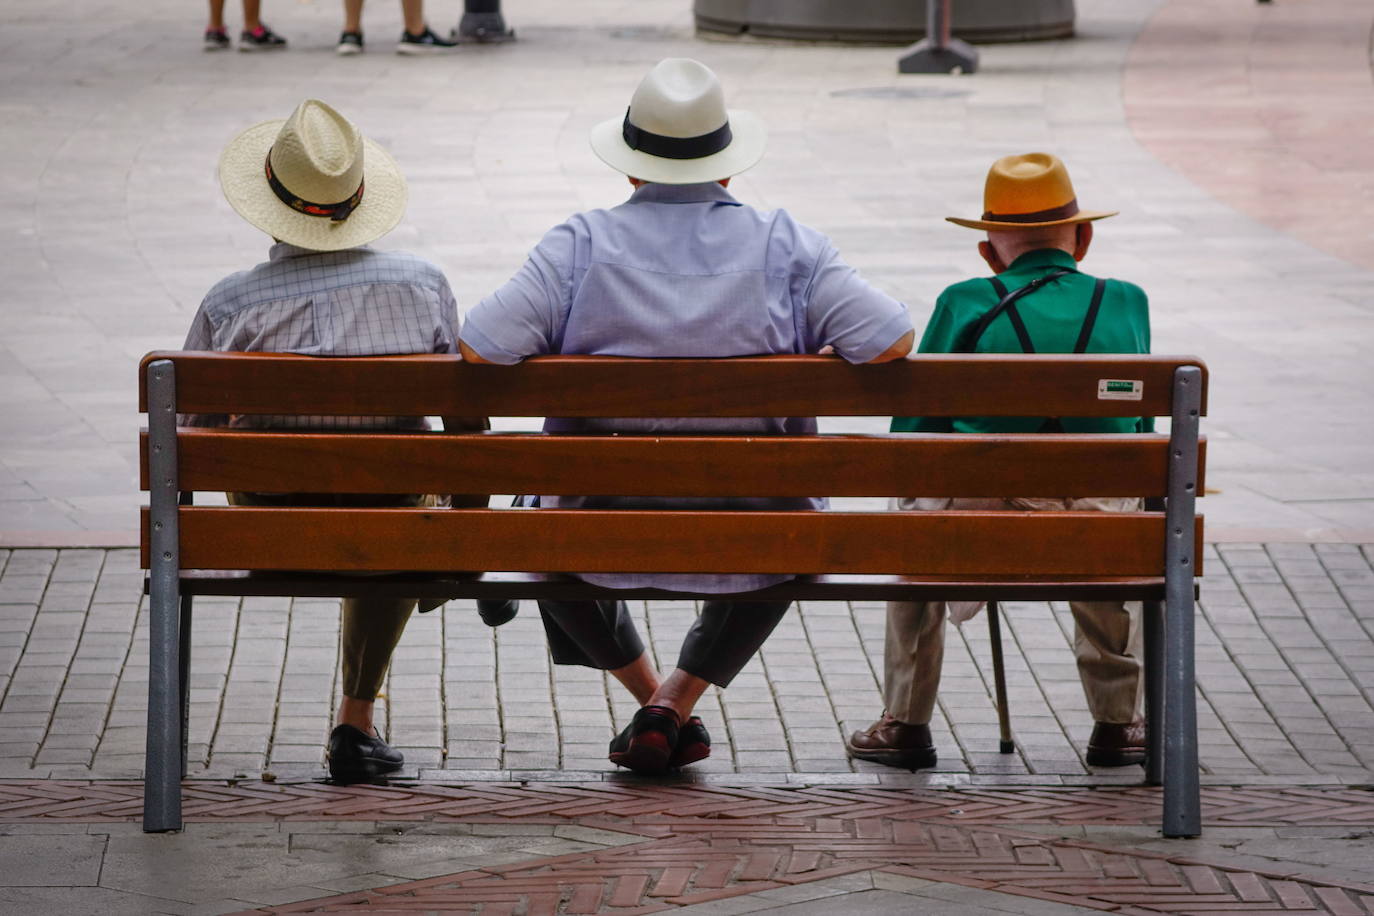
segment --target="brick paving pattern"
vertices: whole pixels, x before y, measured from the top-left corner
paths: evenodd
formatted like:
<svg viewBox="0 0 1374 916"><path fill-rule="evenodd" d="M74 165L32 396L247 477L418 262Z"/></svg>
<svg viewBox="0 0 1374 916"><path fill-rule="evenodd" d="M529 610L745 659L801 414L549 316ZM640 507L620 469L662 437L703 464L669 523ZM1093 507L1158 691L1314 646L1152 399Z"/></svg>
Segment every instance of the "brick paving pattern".
<svg viewBox="0 0 1374 916"><path fill-rule="evenodd" d="M835 787L792 788L640 785L519 785L350 787L192 782L187 786L187 820L348 820L511 825L569 823L643 838L614 848L501 864L257 910L276 913L415 910L482 913L651 913L870 871L1121 913L1168 913L1285 911L1340 914L1374 914L1374 884L1332 881L1295 870L1266 871L1209 861L1188 854L1152 852L1018 830L1008 824L1151 824L1158 815L1158 790L894 790ZM1374 827L1374 787L1263 790L1213 787L1203 790L1203 812L1209 827L1333 824ZM137 819L142 805L139 784L0 781L0 823L123 820Z"/></svg>
<svg viewBox="0 0 1374 916"><path fill-rule="evenodd" d="M495 783L441 784L395 781L389 785L336 786L321 782L293 783L186 781L183 792L184 817L190 822L340 820L492 823L581 821L596 826L642 827L657 835L677 818L723 820L739 826L772 817L786 820L875 818L968 825L1041 824L1151 825L1160 822L1160 788L895 788L830 786L707 785L627 777L612 783ZM1374 827L1374 786L1322 786L1259 788L1211 786L1202 788L1203 819L1213 827L1290 826L1318 823ZM136 781L0 780L0 823L133 821L142 817L142 785Z"/></svg>
<svg viewBox="0 0 1374 916"><path fill-rule="evenodd" d="M988 634L978 618L950 642L935 729L942 762L934 774L914 775L844 758L840 736L878 715L884 609L880 604L812 602L792 613L728 691L712 691L700 709L716 740L712 759L690 771L698 778L750 775L763 779L809 774L866 784L952 780L979 783L1013 780L1033 784L1136 780L1138 773L1092 772L1081 760L1083 741L1091 725L1070 652L1072 625L1066 606L1022 602L1008 606L1007 663L1017 754L999 755ZM1370 548L1338 543L1210 546L1198 624L1199 717L1204 774L1213 784L1267 778L1314 782L1374 780L1374 577ZM141 774L146 685L146 611L135 551L126 550L0 550L0 778L132 778ZM406 754L410 778L547 778L556 771L606 779L605 742L633 715L633 702L599 672L551 666L535 610L528 604L516 622L493 632L479 624L469 603L453 602L439 612L412 619L386 686L379 727ZM191 690L190 775L196 778L323 777L323 747L337 693L337 601L210 598L196 602ZM637 612L661 666L669 666L692 611L681 603L638 603Z"/></svg>

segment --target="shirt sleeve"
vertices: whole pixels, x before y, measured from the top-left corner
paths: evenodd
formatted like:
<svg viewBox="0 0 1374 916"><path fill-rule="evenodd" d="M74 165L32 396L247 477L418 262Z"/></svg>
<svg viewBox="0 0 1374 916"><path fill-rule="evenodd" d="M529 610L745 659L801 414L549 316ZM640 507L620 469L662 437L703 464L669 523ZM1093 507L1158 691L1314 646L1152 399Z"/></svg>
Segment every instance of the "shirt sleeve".
<svg viewBox="0 0 1374 916"><path fill-rule="evenodd" d="M193 320L182 348L184 350L215 350L214 339L214 327L206 313L203 302ZM182 426L198 426L202 427L228 425L228 415L198 414L178 414L178 424Z"/></svg>
<svg viewBox="0 0 1374 916"><path fill-rule="evenodd" d="M433 353L458 353L456 330L459 324L456 299L446 279L441 278L438 293L438 299L434 333Z"/></svg>
<svg viewBox="0 0 1374 916"><path fill-rule="evenodd" d="M516 364L526 357L552 352L555 341L560 338L566 314L565 306L570 288L574 238L572 228L566 223L553 229L542 239L516 274L500 288L480 301L467 315L459 337L484 360L503 365Z"/></svg>
<svg viewBox="0 0 1374 916"><path fill-rule="evenodd" d="M211 350L215 349L213 341L214 328L208 318L202 305L194 317L182 348L184 350Z"/></svg>
<svg viewBox="0 0 1374 916"><path fill-rule="evenodd" d="M831 345L838 354L851 363L865 363L881 355L914 327L906 306L867 283L855 269L842 260L833 247L826 241L813 271L806 302L807 320L816 349Z"/></svg>
<svg viewBox="0 0 1374 916"><path fill-rule="evenodd" d="M918 348L918 353L951 353L964 330L964 323L956 315L947 289L937 300L935 307L927 324ZM892 432L952 432L952 417L894 417L891 426Z"/></svg>
<svg viewBox="0 0 1374 916"><path fill-rule="evenodd" d="M1140 321L1141 325L1140 331L1141 353L1150 354L1152 345L1148 298L1144 291L1136 285L1127 283L1127 292L1139 298ZM1152 416L1141 417L1138 423L1138 431L1152 433L1156 431L1156 418Z"/></svg>

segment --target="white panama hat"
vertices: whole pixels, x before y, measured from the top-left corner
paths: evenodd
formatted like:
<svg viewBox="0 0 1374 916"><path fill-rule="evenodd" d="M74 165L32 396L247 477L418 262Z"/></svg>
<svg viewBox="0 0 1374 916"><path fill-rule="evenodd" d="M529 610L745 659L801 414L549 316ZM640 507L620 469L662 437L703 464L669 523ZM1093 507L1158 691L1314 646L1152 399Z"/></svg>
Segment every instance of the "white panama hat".
<svg viewBox="0 0 1374 916"><path fill-rule="evenodd" d="M638 85L625 116L600 123L591 130L590 141L594 153L615 170L644 181L668 184L688 184L721 180L748 170L761 159L766 145L766 127L750 112L726 109L719 79L706 65L689 58L669 58L658 63Z"/></svg>
<svg viewBox="0 0 1374 916"><path fill-rule="evenodd" d="M394 160L383 148L362 136L355 126L323 101L307 99L285 120L265 121L242 132L226 147L219 161L219 179L227 201L245 220L279 240L315 251L335 251L365 244L386 234L398 223L405 210L407 195L405 182Z"/></svg>

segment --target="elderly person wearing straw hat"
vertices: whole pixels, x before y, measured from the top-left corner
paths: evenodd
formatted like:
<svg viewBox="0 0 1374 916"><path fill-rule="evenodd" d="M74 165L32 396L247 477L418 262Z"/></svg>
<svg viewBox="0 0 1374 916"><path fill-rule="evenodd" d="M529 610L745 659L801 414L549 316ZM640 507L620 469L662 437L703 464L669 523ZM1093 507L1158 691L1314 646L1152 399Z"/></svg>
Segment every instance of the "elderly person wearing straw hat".
<svg viewBox="0 0 1374 916"><path fill-rule="evenodd" d="M1151 344L1147 300L1141 288L1127 282L1094 278L1077 270L1093 239L1093 222L1116 213L1080 209L1067 170L1057 157L1042 152L1003 157L994 163L986 178L984 215L979 219L947 218L955 224L988 232L977 248L995 275L954 284L940 295L918 350L923 353L1147 353ZM941 603L893 602L888 605L885 651L884 694L886 708L880 720L850 736L845 746L852 757L910 769L933 767L937 759L929 727L940 679L946 612L962 622L980 608ZM1140 603L1072 602L1077 667L1095 724L1085 753L1088 765L1114 767L1143 762L1145 753L1141 701ZM892 431L984 433L1061 432L1133 432L1152 428L1153 418L898 418L892 422ZM1134 499L1092 497L1060 499L902 499L900 508L934 510L946 508L1131 510L1139 503Z"/></svg>
<svg viewBox="0 0 1374 916"><path fill-rule="evenodd" d="M262 351L338 356L456 352L457 302L438 267L411 254L378 251L367 246L397 225L406 207L406 184L393 158L330 106L313 99L301 103L288 119L261 123L245 130L223 150L218 173L228 203L246 220L275 239L268 261L223 279L209 291L196 314L184 345L187 350ZM329 769L336 782L361 782L401 769L403 756L383 740L373 727L373 708L394 649L417 602L413 600L344 599L342 613L342 700L329 742ZM198 417L183 418L190 425L281 426L331 428L425 428L425 418L305 417ZM333 505L439 505L447 496L366 496L334 498ZM230 493L233 504L318 504L323 497L303 494ZM514 603L481 602L478 610L493 627L514 617ZM445 428L486 428L485 418L445 418ZM486 496L465 498L485 506Z"/></svg>
<svg viewBox="0 0 1374 916"><path fill-rule="evenodd" d="M780 211L763 212L739 202L726 190L730 178L758 163L765 149L765 127L750 113L726 109L721 85L712 70L692 59L666 59L654 67L634 92L627 112L592 128L592 150L635 187L628 201L614 208L577 214L545 235L515 277L471 310L461 332L461 352L470 360L512 365L530 355L556 353L632 357L715 357L816 352L827 346L852 363L888 361L908 353L915 335L906 307L859 279L824 236ZM692 709L709 685L727 686L778 624L788 603L709 599L683 642L675 670L660 679L622 601L539 603L554 661L609 670L642 704L632 721L610 744L610 761L651 775L707 757L710 737ZM545 428L560 431L658 430L796 434L816 430L814 418L683 420L577 420L550 418ZM584 575L583 579L611 587L653 587L717 594L749 592L789 578L769 575L617 575ZM631 508L647 501L544 496L542 506ZM711 508L817 507L820 501L747 499L712 502Z"/></svg>

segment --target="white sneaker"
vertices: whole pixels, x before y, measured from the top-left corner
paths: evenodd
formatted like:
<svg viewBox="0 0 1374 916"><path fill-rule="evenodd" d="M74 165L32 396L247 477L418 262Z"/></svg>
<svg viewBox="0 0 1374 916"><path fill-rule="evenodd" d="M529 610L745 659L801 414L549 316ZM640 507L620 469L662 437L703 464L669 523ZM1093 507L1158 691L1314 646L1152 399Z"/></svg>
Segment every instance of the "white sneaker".
<svg viewBox="0 0 1374 916"><path fill-rule="evenodd" d="M435 34L427 25L423 32L418 35L413 35L404 31L397 46L397 53L404 55L422 55L449 51L457 47L458 41L442 38Z"/></svg>

